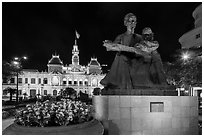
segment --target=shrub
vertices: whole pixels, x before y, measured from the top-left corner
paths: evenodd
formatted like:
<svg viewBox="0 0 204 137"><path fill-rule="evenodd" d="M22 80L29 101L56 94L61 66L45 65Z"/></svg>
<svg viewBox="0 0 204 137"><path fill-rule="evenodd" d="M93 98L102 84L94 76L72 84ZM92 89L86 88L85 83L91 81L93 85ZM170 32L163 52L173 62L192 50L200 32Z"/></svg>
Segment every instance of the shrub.
<svg viewBox="0 0 204 137"><path fill-rule="evenodd" d="M92 118L92 106L90 105L86 105L86 104L79 101L72 101L68 99L63 99L62 101L56 102L46 101L42 103L40 102L36 102L36 104L32 105L27 105L25 109L18 111L16 115L16 120L17 124L26 126L35 127L43 127L56 126L60 126L64 125L66 126L72 124L76 124L91 120Z"/></svg>
<svg viewBox="0 0 204 137"><path fill-rule="evenodd" d="M1 105L5 106L10 105L15 105L15 101L4 101L2 102L3 104Z"/></svg>
<svg viewBox="0 0 204 137"><path fill-rule="evenodd" d="M5 111L2 111L2 119L5 119L9 117L9 112Z"/></svg>

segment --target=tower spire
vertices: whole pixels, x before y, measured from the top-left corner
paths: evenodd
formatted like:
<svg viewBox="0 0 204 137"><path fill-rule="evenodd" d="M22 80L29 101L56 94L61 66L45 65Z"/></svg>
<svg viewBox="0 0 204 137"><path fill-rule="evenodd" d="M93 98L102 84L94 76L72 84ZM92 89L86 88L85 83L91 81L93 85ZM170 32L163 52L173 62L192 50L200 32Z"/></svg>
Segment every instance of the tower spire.
<svg viewBox="0 0 204 137"><path fill-rule="evenodd" d="M79 65L79 52L77 42L77 38L78 40L80 36L78 32L75 30L75 44L73 45L72 56L72 64L75 65Z"/></svg>

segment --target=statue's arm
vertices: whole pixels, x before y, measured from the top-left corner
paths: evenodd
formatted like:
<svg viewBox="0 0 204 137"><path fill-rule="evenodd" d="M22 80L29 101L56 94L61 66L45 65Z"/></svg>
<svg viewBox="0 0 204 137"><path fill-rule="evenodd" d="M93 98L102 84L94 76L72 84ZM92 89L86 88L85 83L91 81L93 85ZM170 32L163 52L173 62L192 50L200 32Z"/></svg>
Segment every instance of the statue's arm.
<svg viewBox="0 0 204 137"><path fill-rule="evenodd" d="M157 50L158 46L159 48L159 43L156 41L151 41L153 42L147 41L145 41L146 46L147 45L149 53L150 52Z"/></svg>
<svg viewBox="0 0 204 137"><path fill-rule="evenodd" d="M105 46L108 52L109 51L121 51L117 45L118 44L122 43L121 42L121 36L123 35L119 35L115 38L114 42L107 40L105 40L103 46Z"/></svg>

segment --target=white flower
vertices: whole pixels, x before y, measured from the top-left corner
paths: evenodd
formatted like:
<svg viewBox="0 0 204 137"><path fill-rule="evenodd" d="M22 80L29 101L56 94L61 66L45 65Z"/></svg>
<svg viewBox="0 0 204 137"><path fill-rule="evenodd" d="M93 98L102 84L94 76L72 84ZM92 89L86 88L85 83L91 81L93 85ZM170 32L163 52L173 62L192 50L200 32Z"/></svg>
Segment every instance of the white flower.
<svg viewBox="0 0 204 137"><path fill-rule="evenodd" d="M60 113L63 117L64 115L64 113L63 112L59 112L59 115Z"/></svg>

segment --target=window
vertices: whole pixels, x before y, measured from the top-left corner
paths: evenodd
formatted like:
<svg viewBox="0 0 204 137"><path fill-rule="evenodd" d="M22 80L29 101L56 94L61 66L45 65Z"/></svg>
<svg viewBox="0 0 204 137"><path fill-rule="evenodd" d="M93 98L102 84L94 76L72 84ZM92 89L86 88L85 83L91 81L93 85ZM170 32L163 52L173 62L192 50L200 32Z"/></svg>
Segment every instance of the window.
<svg viewBox="0 0 204 137"><path fill-rule="evenodd" d="M63 81L63 84L66 85L66 81Z"/></svg>
<svg viewBox="0 0 204 137"><path fill-rule="evenodd" d="M21 95L22 95L22 90L18 90L18 94Z"/></svg>
<svg viewBox="0 0 204 137"><path fill-rule="evenodd" d="M200 38L200 34L197 34L196 37L196 39Z"/></svg>
<svg viewBox="0 0 204 137"><path fill-rule="evenodd" d="M88 86L88 81L85 81L85 85Z"/></svg>
<svg viewBox="0 0 204 137"><path fill-rule="evenodd" d="M57 94L57 90L53 90L53 96L56 96Z"/></svg>
<svg viewBox="0 0 204 137"><path fill-rule="evenodd" d="M3 95L7 95L8 91L7 93L7 90L3 90Z"/></svg>
<svg viewBox="0 0 204 137"><path fill-rule="evenodd" d="M13 78L11 78L10 81L11 84L14 84L15 83L15 79Z"/></svg>
<svg viewBox="0 0 204 137"><path fill-rule="evenodd" d="M164 112L164 103L162 102L150 102L150 112Z"/></svg>
<svg viewBox="0 0 204 137"><path fill-rule="evenodd" d="M41 84L41 78L38 79L38 84Z"/></svg>
<svg viewBox="0 0 204 137"><path fill-rule="evenodd" d="M22 78L18 78L18 83L22 83Z"/></svg>
<svg viewBox="0 0 204 137"><path fill-rule="evenodd" d="M28 81L28 78L25 78L25 82L27 85Z"/></svg>
<svg viewBox="0 0 204 137"><path fill-rule="evenodd" d="M67 83L67 79L65 78L63 78L63 85L66 85Z"/></svg>
<svg viewBox="0 0 204 137"><path fill-rule="evenodd" d="M82 86L83 84L83 82L81 81L79 81L79 85Z"/></svg>
<svg viewBox="0 0 204 137"><path fill-rule="evenodd" d="M72 85L72 81L68 81L70 82L67 84Z"/></svg>
<svg viewBox="0 0 204 137"><path fill-rule="evenodd" d="M44 90L44 95L47 95L47 90Z"/></svg>
<svg viewBox="0 0 204 137"><path fill-rule="evenodd" d="M3 83L7 83L7 78L3 78Z"/></svg>
<svg viewBox="0 0 204 137"><path fill-rule="evenodd" d="M31 84L35 84L35 78L31 78Z"/></svg>
<svg viewBox="0 0 204 137"><path fill-rule="evenodd" d="M74 81L74 85L77 85L77 81Z"/></svg>
<svg viewBox="0 0 204 137"><path fill-rule="evenodd" d="M31 89L30 92L30 97L32 98L36 97L36 90L35 89Z"/></svg>
<svg viewBox="0 0 204 137"><path fill-rule="evenodd" d="M45 84L49 83L48 82L47 78L44 78L43 83Z"/></svg>

